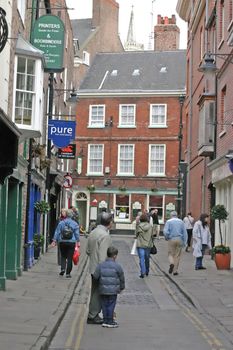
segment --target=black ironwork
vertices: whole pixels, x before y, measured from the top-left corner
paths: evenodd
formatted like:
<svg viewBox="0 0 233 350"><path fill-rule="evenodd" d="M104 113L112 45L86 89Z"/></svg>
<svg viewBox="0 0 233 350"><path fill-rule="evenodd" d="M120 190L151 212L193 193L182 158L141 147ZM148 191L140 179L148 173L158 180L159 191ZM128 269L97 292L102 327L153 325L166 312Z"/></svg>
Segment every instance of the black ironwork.
<svg viewBox="0 0 233 350"><path fill-rule="evenodd" d="M4 48L8 38L8 27L7 22L5 16L6 16L6 12L0 7L0 53Z"/></svg>

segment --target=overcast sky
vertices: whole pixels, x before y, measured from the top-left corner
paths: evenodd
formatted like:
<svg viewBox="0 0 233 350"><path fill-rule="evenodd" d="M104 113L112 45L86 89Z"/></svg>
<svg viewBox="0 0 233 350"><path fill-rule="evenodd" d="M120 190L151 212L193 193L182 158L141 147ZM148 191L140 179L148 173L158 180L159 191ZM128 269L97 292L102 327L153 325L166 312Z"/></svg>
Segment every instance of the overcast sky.
<svg viewBox="0 0 233 350"><path fill-rule="evenodd" d="M149 37L152 31L152 7L153 9L153 27L157 22L157 15L160 14L164 17L165 16L171 17L172 14L175 14L177 19L177 24L179 27L181 32L180 41L180 49L186 49L187 27L185 22L181 20L176 12L176 5L178 0L116 0L119 4L119 32L123 45L126 40L132 6L134 4L134 26L136 41L144 44L144 49L148 48ZM92 0L66 0L68 8L75 8L69 11L71 19L80 18L92 18Z"/></svg>

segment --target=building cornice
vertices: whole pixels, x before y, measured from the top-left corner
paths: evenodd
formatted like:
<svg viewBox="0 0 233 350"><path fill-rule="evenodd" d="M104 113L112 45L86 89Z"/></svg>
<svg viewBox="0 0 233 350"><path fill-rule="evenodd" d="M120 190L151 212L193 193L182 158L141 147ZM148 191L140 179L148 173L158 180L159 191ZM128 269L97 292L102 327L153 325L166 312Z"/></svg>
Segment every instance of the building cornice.
<svg viewBox="0 0 233 350"><path fill-rule="evenodd" d="M172 96L170 97L176 96L185 95L186 91L186 89L182 89L178 90L154 90L144 91L146 90L140 91L131 91L133 90L127 91L115 91L117 90L111 91L95 91L97 90L92 91L88 91L84 92L80 91L77 92L80 99L97 97L97 98L116 97L142 97L163 96Z"/></svg>

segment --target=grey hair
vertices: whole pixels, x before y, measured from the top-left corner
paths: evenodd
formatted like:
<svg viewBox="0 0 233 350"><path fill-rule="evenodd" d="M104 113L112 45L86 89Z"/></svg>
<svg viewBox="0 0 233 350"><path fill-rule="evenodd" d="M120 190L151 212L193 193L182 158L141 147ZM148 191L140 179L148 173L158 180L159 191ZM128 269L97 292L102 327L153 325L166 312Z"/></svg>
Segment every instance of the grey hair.
<svg viewBox="0 0 233 350"><path fill-rule="evenodd" d="M110 225L110 224L113 220L113 217L111 213L103 212L102 212L100 216L100 224L106 227Z"/></svg>
<svg viewBox="0 0 233 350"><path fill-rule="evenodd" d="M72 218L73 218L74 213L72 209L68 209L67 212L67 217Z"/></svg>
<svg viewBox="0 0 233 350"><path fill-rule="evenodd" d="M172 211L171 210L170 217L177 217L178 215L176 211Z"/></svg>

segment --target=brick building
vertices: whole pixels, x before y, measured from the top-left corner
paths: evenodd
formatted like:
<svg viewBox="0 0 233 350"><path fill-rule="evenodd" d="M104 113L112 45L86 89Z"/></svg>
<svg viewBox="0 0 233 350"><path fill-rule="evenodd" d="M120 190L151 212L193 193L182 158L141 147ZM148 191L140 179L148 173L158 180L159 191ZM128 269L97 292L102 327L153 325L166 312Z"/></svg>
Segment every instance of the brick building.
<svg viewBox="0 0 233 350"><path fill-rule="evenodd" d="M79 101L77 105L77 118L76 140L78 152L78 157L73 169L73 203L79 208L81 225L88 227L89 221L96 218L96 214L104 208L113 212L117 229L132 229L132 224L138 210L148 210L153 207L158 207L160 220L163 225L168 209L176 207L177 192L179 140L178 141L180 109L179 96L185 94L185 50L157 52L152 51L97 54L79 90Z"/></svg>
<svg viewBox="0 0 233 350"><path fill-rule="evenodd" d="M119 5L116 0L93 0L92 13L92 18L82 19L75 19L71 21L72 25L75 51L75 59L74 63L75 69L74 73L75 75L75 81L76 87L79 87L80 83L92 62L97 52L120 52L124 51L119 35L118 29Z"/></svg>
<svg viewBox="0 0 233 350"><path fill-rule="evenodd" d="M231 94L233 86L232 81L232 58L233 54L232 25L233 21L232 12L232 1L194 1L193 6L184 0L179 0L177 6L177 10L181 18L189 23L189 32L187 54L187 88L186 111L188 123L187 157L189 173L188 179L188 209L191 209L195 217L199 216L200 212L209 212L211 206L215 204L224 204L229 214L229 218L225 224L225 234L224 243L228 244L233 250L233 238L231 230L233 222L233 179L232 170L233 146L232 141L233 135L232 118L233 103ZM219 242L218 227L216 227L216 241Z"/></svg>

